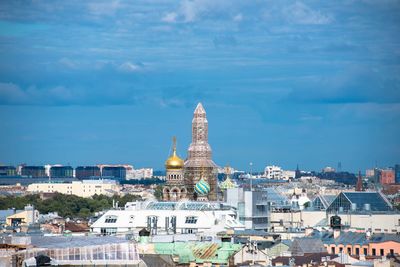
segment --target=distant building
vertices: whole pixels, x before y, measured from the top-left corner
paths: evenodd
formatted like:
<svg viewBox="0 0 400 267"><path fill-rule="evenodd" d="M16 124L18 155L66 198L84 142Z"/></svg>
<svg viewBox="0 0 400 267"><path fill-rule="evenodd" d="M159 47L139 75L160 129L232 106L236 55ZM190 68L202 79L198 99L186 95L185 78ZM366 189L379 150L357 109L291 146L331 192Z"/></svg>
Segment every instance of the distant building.
<svg viewBox="0 0 400 267"><path fill-rule="evenodd" d="M391 169L385 169L380 171L380 183L383 184L394 184L395 182L395 170Z"/></svg>
<svg viewBox="0 0 400 267"><path fill-rule="evenodd" d="M44 166L23 166L21 170L21 175L30 177L35 178L47 177Z"/></svg>
<svg viewBox="0 0 400 267"><path fill-rule="evenodd" d="M73 168L70 166L52 166L50 169L50 177L64 178L68 178L73 177Z"/></svg>
<svg viewBox="0 0 400 267"><path fill-rule="evenodd" d="M324 168L323 168L322 172L325 173L336 172L336 170L332 167L328 166Z"/></svg>
<svg viewBox="0 0 400 267"><path fill-rule="evenodd" d="M137 169L127 170L126 178L127 180L136 179L145 179L152 178L153 176L153 169L151 168L140 168L142 169Z"/></svg>
<svg viewBox="0 0 400 267"><path fill-rule="evenodd" d="M75 195L81 197L90 197L96 194L101 196L101 194L111 196L119 193L120 187L118 183L114 180L90 180L74 181L71 183L35 183L28 185L27 191L34 193L58 193L71 195Z"/></svg>
<svg viewBox="0 0 400 267"><path fill-rule="evenodd" d="M273 165L271 166L266 166L264 172L264 176L269 179L282 179L282 176L283 172L282 168L278 166Z"/></svg>
<svg viewBox="0 0 400 267"><path fill-rule="evenodd" d="M396 164L395 167L395 182L396 184L400 184L400 164Z"/></svg>
<svg viewBox="0 0 400 267"><path fill-rule="evenodd" d="M101 176L100 168L97 166L78 166L75 171L75 177L79 179L84 179L96 177L97 178Z"/></svg>
<svg viewBox="0 0 400 267"><path fill-rule="evenodd" d="M112 177L125 180L126 178L126 168L122 166L106 166L104 167L103 167L101 172L102 177Z"/></svg>
<svg viewBox="0 0 400 267"><path fill-rule="evenodd" d="M15 167L13 166L0 166L0 176L13 176L17 175L17 171Z"/></svg>
<svg viewBox="0 0 400 267"><path fill-rule="evenodd" d="M367 169L366 172L366 176L367 178L374 177L375 173L375 169Z"/></svg>

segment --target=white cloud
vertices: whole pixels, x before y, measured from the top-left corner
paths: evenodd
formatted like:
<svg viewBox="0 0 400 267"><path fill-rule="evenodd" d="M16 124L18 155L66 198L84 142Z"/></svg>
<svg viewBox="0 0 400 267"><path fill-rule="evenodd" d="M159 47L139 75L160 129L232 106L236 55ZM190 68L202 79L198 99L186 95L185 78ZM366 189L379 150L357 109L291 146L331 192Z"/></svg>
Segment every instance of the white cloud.
<svg viewBox="0 0 400 267"><path fill-rule="evenodd" d="M162 21L170 23L172 23L176 22L178 15L178 14L174 12L170 12L166 14L162 19Z"/></svg>
<svg viewBox="0 0 400 267"><path fill-rule="evenodd" d="M328 24L332 22L333 18L331 15L322 13L321 11L311 9L310 7L299 1L287 7L283 11L284 15L288 21L298 24L313 24L317 25Z"/></svg>
<svg viewBox="0 0 400 267"><path fill-rule="evenodd" d="M114 0L114 1L94 2L88 4L88 8L90 13L97 16L100 16L104 15L109 16L114 15L116 11L120 8L121 8L121 5L119 0Z"/></svg>
<svg viewBox="0 0 400 267"><path fill-rule="evenodd" d="M237 14L236 16L234 16L233 20L236 22L241 22L243 19L243 15L241 13Z"/></svg>
<svg viewBox="0 0 400 267"><path fill-rule="evenodd" d="M143 65L144 64L138 63L134 63L127 61L118 66L118 70L123 71L121 72L126 72L130 73L132 72L136 72L142 69Z"/></svg>

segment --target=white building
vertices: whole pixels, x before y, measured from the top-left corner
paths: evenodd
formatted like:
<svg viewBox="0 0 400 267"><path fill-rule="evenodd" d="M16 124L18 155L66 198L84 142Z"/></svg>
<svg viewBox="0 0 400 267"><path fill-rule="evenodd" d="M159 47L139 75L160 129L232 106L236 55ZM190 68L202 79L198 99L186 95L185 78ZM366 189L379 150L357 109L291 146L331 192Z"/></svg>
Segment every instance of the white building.
<svg viewBox="0 0 400 267"><path fill-rule="evenodd" d="M127 170L126 176L126 180L137 179L145 179L152 178L153 176L153 168L143 168L139 169L133 169Z"/></svg>
<svg viewBox="0 0 400 267"><path fill-rule="evenodd" d="M162 234L194 234L206 236L214 236L219 232L229 230L243 230L245 226L236 219L236 213L229 207L223 206L219 203L191 202L128 202L123 210L109 210L93 224L91 226L91 232L107 235L113 234L138 233L141 229L146 228L150 230L153 235Z"/></svg>
<svg viewBox="0 0 400 267"><path fill-rule="evenodd" d="M269 179L282 179L282 176L283 172L282 168L278 166L273 165L271 166L266 166L265 170L264 171L264 176Z"/></svg>
<svg viewBox="0 0 400 267"><path fill-rule="evenodd" d="M80 196L81 197L90 197L96 194L98 195L102 194L111 196L119 193L120 189L120 185L114 180L107 180L90 180L74 181L71 183L51 183L53 182L45 183L35 183L28 185L27 192L36 193L42 193L40 192L49 193L56 193L56 192L64 194Z"/></svg>

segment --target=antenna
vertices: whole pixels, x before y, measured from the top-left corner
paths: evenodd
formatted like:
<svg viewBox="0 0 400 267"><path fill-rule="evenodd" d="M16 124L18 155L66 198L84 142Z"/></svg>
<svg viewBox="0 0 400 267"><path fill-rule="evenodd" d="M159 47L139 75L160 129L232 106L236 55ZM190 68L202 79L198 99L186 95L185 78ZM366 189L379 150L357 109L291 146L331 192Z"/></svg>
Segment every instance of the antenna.
<svg viewBox="0 0 400 267"><path fill-rule="evenodd" d="M338 162L337 169L338 172L341 172L342 168L342 166L341 162Z"/></svg>
<svg viewBox="0 0 400 267"><path fill-rule="evenodd" d="M250 191L253 191L252 178L252 167L253 163L251 161L249 165L250 165Z"/></svg>

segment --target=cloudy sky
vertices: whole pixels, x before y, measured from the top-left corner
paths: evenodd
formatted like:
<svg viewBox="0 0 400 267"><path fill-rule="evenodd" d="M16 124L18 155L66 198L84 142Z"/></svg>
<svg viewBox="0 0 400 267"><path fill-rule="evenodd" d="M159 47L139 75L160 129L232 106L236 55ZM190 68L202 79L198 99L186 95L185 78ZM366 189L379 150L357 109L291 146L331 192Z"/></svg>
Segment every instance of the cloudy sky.
<svg viewBox="0 0 400 267"><path fill-rule="evenodd" d="M161 170L170 150L172 136L177 135L179 154L184 158L191 138L191 117L197 102L201 101L206 109L209 121L209 138L215 162L222 166L227 164L242 169L248 169L249 162L254 162L254 169L263 169L266 164L277 164L292 170L299 164L301 168L318 170L325 166L336 166L340 161L344 170L357 171L376 165L389 167L400 161L400 1L244 1L186 0L180 1L158 0L132 1L3 1L0 5L0 163L14 165L24 162L31 164L59 163L64 164L129 163L137 167L151 166Z"/></svg>

